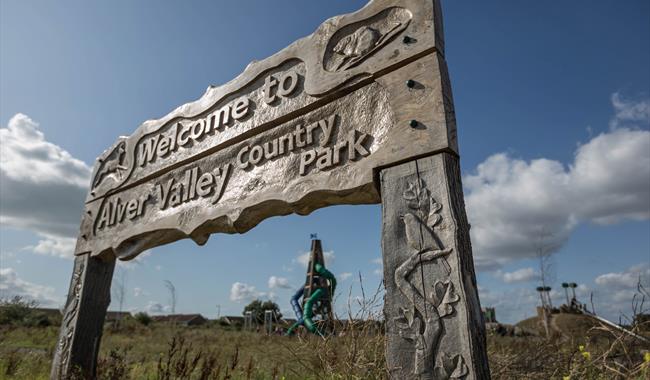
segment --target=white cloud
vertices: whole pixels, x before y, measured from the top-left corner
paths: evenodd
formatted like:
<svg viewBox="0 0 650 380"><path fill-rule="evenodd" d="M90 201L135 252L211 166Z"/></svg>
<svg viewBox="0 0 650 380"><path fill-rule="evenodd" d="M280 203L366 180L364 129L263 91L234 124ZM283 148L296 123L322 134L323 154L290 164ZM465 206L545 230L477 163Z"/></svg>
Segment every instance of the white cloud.
<svg viewBox="0 0 650 380"><path fill-rule="evenodd" d="M239 282L236 282L232 284L230 295L230 300L236 302L247 301L262 297L265 293L257 291L255 287L251 285Z"/></svg>
<svg viewBox="0 0 650 380"><path fill-rule="evenodd" d="M644 263L632 267L622 272L615 272L603 274L599 276L595 279L595 284L612 289L618 290L623 289L636 289L638 283L649 285L650 281L650 264Z"/></svg>
<svg viewBox="0 0 650 380"><path fill-rule="evenodd" d="M29 282L21 279L13 268L0 268L0 298L11 298L15 296L21 296L29 300L33 300L38 302L40 306L61 306L63 299L55 295L55 289L49 286L45 286Z"/></svg>
<svg viewBox="0 0 650 380"><path fill-rule="evenodd" d="M144 311L148 314L162 314L170 312L171 308L167 305L164 305L155 301L149 301L147 305L146 307L145 305Z"/></svg>
<svg viewBox="0 0 650 380"><path fill-rule="evenodd" d="M528 162L502 153L491 156L478 166L474 174L467 175L463 179L467 192L467 209L471 227L471 235L477 267L481 269L495 269L504 264L518 259L535 257L540 236L545 235L544 244L554 251L562 247L578 224L586 222L609 224L629 220L647 220L650 216L650 131L625 128L619 128L599 135L577 148L574 161L568 168L557 161L546 159L536 159ZM621 111L623 116L634 112Z"/></svg>
<svg viewBox="0 0 650 380"><path fill-rule="evenodd" d="M516 270L512 272L507 272L497 271L496 276L506 283L529 282L538 279L539 275L535 271L533 268L528 267Z"/></svg>
<svg viewBox="0 0 650 380"><path fill-rule="evenodd" d="M380 256L379 258L372 259L371 262L371 263L379 265L383 265L383 260Z"/></svg>
<svg viewBox="0 0 650 380"><path fill-rule="evenodd" d="M310 257L310 251L308 251L301 254L292 261L297 262L306 268L308 266ZM332 251L324 251L323 254L326 268L327 267L328 267L334 262L335 258L334 252Z"/></svg>
<svg viewBox="0 0 650 380"><path fill-rule="evenodd" d="M338 279L341 281L345 281L350 278L351 278L353 274L349 272L343 272L338 275Z"/></svg>
<svg viewBox="0 0 650 380"><path fill-rule="evenodd" d="M615 116L610 122L610 128L615 129L630 123L636 124L637 122L646 123L650 122L650 99L635 100L625 99L617 92L611 95L611 101L615 111Z"/></svg>
<svg viewBox="0 0 650 380"><path fill-rule="evenodd" d="M0 202L3 206L0 212L0 224L28 230L38 233L46 240L53 236L70 238L77 235L84 200L92 169L82 161L75 158L62 148L46 140L37 123L24 114L17 114L10 119L6 128L0 128L0 138L2 145L0 152Z"/></svg>
<svg viewBox="0 0 650 380"><path fill-rule="evenodd" d="M624 323L629 323L632 313L632 303L636 293L638 298L637 284L640 280L645 289L650 289L650 263L643 263L631 267L623 271L607 273L594 277L594 286L581 284L575 289L577 300L585 305L591 310L591 299L593 295L593 304L597 314L616 323L622 318ZM532 287L508 289L503 291L489 289L479 286L479 293L481 306L496 307L497 321L508 323L515 323L525 318L535 315L535 307L540 304L539 294ZM564 290L558 284L554 284L550 293L553 305L558 306L567 302ZM648 306L644 305L644 311L648 313ZM571 297L571 289L568 296Z"/></svg>
<svg viewBox="0 0 650 380"><path fill-rule="evenodd" d="M373 269L373 273L376 275L381 276L383 275L383 270L382 268L378 268L374 270Z"/></svg>
<svg viewBox="0 0 650 380"><path fill-rule="evenodd" d="M29 250L37 254L60 257L70 259L74 258L74 250L76 242L76 238L63 237L46 234L38 234L43 238L38 241L36 245L26 246L23 250Z"/></svg>
<svg viewBox="0 0 650 380"><path fill-rule="evenodd" d="M281 288L287 289L291 287L289 283L288 279L282 277L272 276L271 276L268 281L268 286L270 289Z"/></svg>

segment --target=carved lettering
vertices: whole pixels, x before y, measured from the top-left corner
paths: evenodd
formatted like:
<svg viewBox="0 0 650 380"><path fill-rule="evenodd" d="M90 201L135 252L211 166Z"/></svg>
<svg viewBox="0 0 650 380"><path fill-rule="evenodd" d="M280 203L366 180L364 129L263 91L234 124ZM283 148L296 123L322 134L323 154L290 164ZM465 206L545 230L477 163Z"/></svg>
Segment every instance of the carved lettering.
<svg viewBox="0 0 650 380"><path fill-rule="evenodd" d="M219 167L213 172L200 173L200 168L196 167L189 169L184 172L180 182L173 178L169 179L165 184L159 182L156 187L159 195L159 206L161 210L176 207L180 205L194 200L200 197L204 198L212 195L211 202L216 204L222 195L230 173L232 164L226 164L221 167Z"/></svg>

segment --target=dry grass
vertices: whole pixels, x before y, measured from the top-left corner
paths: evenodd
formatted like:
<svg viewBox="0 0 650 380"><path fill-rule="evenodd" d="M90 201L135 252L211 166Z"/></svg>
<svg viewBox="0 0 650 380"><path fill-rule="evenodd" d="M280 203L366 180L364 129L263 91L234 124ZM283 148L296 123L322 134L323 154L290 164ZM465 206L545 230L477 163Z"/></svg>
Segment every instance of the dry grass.
<svg viewBox="0 0 650 380"><path fill-rule="evenodd" d="M294 337L267 336L215 327L184 328L159 325L150 327L133 326L121 331L107 330L103 340L98 367L99 379L335 379L385 379L384 336L371 331L372 323L347 327L345 336L322 338L310 335ZM643 348L627 337L595 328L590 334L611 334L612 340L607 343L602 339L592 340L590 336L575 340L559 339L550 341L540 338L525 338L490 336L488 342L490 365L494 379L563 379L567 375L571 379L650 379L650 358L643 359ZM56 327L36 328L15 327L0 330L0 378L13 379L47 379L56 333Z"/></svg>
<svg viewBox="0 0 650 380"><path fill-rule="evenodd" d="M274 335L269 336L227 328L213 323L199 327L183 327L165 324L143 325L134 320L124 322L118 330L107 325L104 333L98 363L98 379L150 379L154 380L191 379L283 379L384 379L387 374L384 354L385 338L382 333L381 314L382 290L378 289L373 296L367 297L362 287L362 296L355 305L348 305L348 310L360 310L354 314L348 312L347 319L350 323L337 322L337 334L324 337L306 334L289 337ZM564 333L549 340L539 337L505 337L488 335L488 355L493 379L592 379L650 379L650 347L624 333L612 331L599 324L588 324L578 316L559 316L557 324ZM47 379L59 327L33 327L12 325L0 327L0 379ZM525 322L534 327L536 321L530 320Z"/></svg>

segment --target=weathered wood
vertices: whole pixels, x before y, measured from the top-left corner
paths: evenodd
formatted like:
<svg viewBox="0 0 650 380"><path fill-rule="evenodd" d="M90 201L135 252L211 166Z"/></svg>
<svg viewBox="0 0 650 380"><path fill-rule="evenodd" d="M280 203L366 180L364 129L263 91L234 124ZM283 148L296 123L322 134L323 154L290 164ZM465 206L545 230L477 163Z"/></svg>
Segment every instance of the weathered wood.
<svg viewBox="0 0 650 380"><path fill-rule="evenodd" d="M70 286L61 328L55 351L50 379L95 378L97 357L101 339L106 311L110 302L110 294L111 282L115 264L115 258L92 257L88 254L75 257Z"/></svg>
<svg viewBox="0 0 650 380"><path fill-rule="evenodd" d="M484 326L478 298L468 225L464 205L458 158L451 153L442 153L383 169L380 174L382 205L382 248L384 267L384 281L386 290L384 310L387 342L386 351L388 370L392 379L489 379Z"/></svg>

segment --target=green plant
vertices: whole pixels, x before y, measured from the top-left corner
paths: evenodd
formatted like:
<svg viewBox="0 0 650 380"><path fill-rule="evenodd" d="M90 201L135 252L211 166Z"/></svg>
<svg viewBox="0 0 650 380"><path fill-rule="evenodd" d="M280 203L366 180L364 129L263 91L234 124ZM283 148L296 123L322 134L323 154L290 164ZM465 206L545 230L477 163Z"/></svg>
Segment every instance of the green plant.
<svg viewBox="0 0 650 380"><path fill-rule="evenodd" d="M51 323L46 315L34 309L39 305L36 301L27 300L20 296L16 296L12 298L0 300L0 325L29 326L49 326Z"/></svg>

